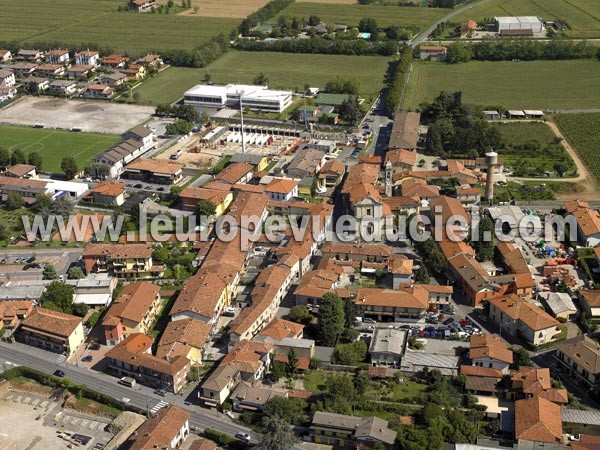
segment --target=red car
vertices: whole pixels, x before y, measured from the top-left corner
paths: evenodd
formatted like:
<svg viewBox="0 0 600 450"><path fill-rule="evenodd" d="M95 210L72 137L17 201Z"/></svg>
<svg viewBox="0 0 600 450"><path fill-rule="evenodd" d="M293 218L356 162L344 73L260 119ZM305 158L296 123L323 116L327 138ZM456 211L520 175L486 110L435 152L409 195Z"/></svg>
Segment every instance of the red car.
<svg viewBox="0 0 600 450"><path fill-rule="evenodd" d="M459 324L462 326L466 325L471 324L471 321L468 319L466 318L461 320L460 319Z"/></svg>

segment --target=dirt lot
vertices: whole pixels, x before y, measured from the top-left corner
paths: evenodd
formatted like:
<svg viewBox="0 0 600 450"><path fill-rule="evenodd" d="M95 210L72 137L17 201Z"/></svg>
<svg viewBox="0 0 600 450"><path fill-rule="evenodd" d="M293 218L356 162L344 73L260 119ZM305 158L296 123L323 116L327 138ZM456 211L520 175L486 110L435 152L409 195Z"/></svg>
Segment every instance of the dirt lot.
<svg viewBox="0 0 600 450"><path fill-rule="evenodd" d="M192 8L186 10L178 15L185 15L201 17L238 18L243 19L266 4L269 0L192 0ZM198 14L194 10L195 5L199 7ZM167 0L160 0L159 3L167 4Z"/></svg>
<svg viewBox="0 0 600 450"><path fill-rule="evenodd" d="M5 109L0 110L0 122L13 125L32 126L36 124L42 124L47 128L67 129L80 128L86 132L95 132L113 134L119 134L141 123L149 118L154 111L153 107L120 104L96 101L71 100L42 97L24 97L22 100Z"/></svg>

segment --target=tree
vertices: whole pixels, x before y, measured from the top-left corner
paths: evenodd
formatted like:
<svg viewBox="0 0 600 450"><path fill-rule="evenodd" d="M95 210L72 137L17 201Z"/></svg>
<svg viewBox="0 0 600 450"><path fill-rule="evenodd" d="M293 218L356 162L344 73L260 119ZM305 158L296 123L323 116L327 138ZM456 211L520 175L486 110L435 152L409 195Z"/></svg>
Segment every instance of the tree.
<svg viewBox="0 0 600 450"><path fill-rule="evenodd" d="M344 301L344 309L345 327L348 329L353 328L356 324L356 307L353 301L349 299Z"/></svg>
<svg viewBox="0 0 600 450"><path fill-rule="evenodd" d="M52 214L62 217L67 218L73 211L74 206L72 202L69 198L63 196L59 196L51 204L50 209Z"/></svg>
<svg viewBox="0 0 600 450"><path fill-rule="evenodd" d="M5 168L9 166L10 164L10 155L9 150L3 147L0 147L0 168Z"/></svg>
<svg viewBox="0 0 600 450"><path fill-rule="evenodd" d="M283 362L279 361L274 361L271 370L271 372L270 376L274 382L276 382L280 379L286 376L286 366Z"/></svg>
<svg viewBox="0 0 600 450"><path fill-rule="evenodd" d="M42 158L38 152L31 152L28 156L28 164L34 166L39 170L41 168L42 164Z"/></svg>
<svg viewBox="0 0 600 450"><path fill-rule="evenodd" d="M526 349L522 348L510 348L513 353L513 364L509 367L512 369L518 369L519 366L531 366L532 364L529 354Z"/></svg>
<svg viewBox="0 0 600 450"><path fill-rule="evenodd" d="M554 163L553 166L554 170L555 170L559 177L563 177L564 175L567 171L569 167L564 163L559 161L559 162Z"/></svg>
<svg viewBox="0 0 600 450"><path fill-rule="evenodd" d="M261 440L254 448L258 450L290 450L296 442L294 435L290 426L282 419L277 417L265 416L262 421L262 432L263 432Z"/></svg>
<svg viewBox="0 0 600 450"><path fill-rule="evenodd" d="M297 323L306 324L310 323L312 321L313 317L307 307L303 305L298 305L293 307L292 307L288 316L290 320Z"/></svg>
<svg viewBox="0 0 600 450"><path fill-rule="evenodd" d="M68 278L71 279L80 279L85 278L85 275L80 267L75 266L68 269Z"/></svg>
<svg viewBox="0 0 600 450"><path fill-rule="evenodd" d="M61 169L67 178L72 180L79 171L75 158L71 156L67 156L62 159L61 165Z"/></svg>
<svg viewBox="0 0 600 450"><path fill-rule="evenodd" d="M326 292L321 300L318 320L317 325L317 334L319 344L325 346L335 346L345 327L345 318L343 301L337 293Z"/></svg>
<svg viewBox="0 0 600 450"><path fill-rule="evenodd" d="M290 424L296 424L300 423L304 415L304 412L307 406L306 401L298 398L273 397L264 404L264 413L270 417L275 417L284 421Z"/></svg>
<svg viewBox="0 0 600 450"><path fill-rule="evenodd" d="M298 357L294 348L291 348L288 353L288 361L286 365L286 372L288 376L288 377L292 377L296 375L298 368L299 361Z"/></svg>
<svg viewBox="0 0 600 450"><path fill-rule="evenodd" d="M199 217L205 216L208 217L215 215L216 211L216 205L208 200L200 200L195 208L195 214Z"/></svg>
<svg viewBox="0 0 600 450"><path fill-rule="evenodd" d="M355 388L352 378L342 373L328 377L325 383L326 387L327 395L334 398L341 398L345 399L350 402L354 400L356 395Z"/></svg>
<svg viewBox="0 0 600 450"><path fill-rule="evenodd" d="M75 316L83 317L88 313L89 307L87 304L83 303L76 303L72 305L72 314L77 315Z"/></svg>
<svg viewBox="0 0 600 450"><path fill-rule="evenodd" d="M139 103L141 100L141 95L138 91L134 92L133 97L132 97L135 103ZM168 0L171 1L172 3L172 0Z"/></svg>
<svg viewBox="0 0 600 450"><path fill-rule="evenodd" d="M423 264L421 264L415 273L415 282L421 284L429 284L430 280L430 276L426 266Z"/></svg>
<svg viewBox="0 0 600 450"><path fill-rule="evenodd" d="M56 280L58 277L55 268L50 264L45 264L43 270L43 279L46 280Z"/></svg>
<svg viewBox="0 0 600 450"><path fill-rule="evenodd" d="M50 283L41 297L42 306L51 309L59 310L68 314L71 314L73 309L73 303L74 287L63 282L59 281L54 281Z"/></svg>
<svg viewBox="0 0 600 450"><path fill-rule="evenodd" d="M308 21L308 25L311 26L315 26L319 24L320 23L320 19L318 16L314 15L310 15Z"/></svg>
<svg viewBox="0 0 600 450"><path fill-rule="evenodd" d="M10 161L11 165L20 164L25 164L26 162L26 158L24 152L20 149L15 149L11 154Z"/></svg>
<svg viewBox="0 0 600 450"><path fill-rule="evenodd" d="M354 376L353 381L355 387L355 391L358 396L362 396L370 384L371 380L367 372L361 371Z"/></svg>
<svg viewBox="0 0 600 450"><path fill-rule="evenodd" d="M25 203L23 198L19 193L12 191L10 191L7 196L7 200L5 204L6 209L10 211L13 211L19 209L23 207Z"/></svg>
<svg viewBox="0 0 600 450"><path fill-rule="evenodd" d="M335 348L334 355L335 361L340 364L353 366L363 361L366 357L368 349L366 342L359 340L354 342L345 344L340 344Z"/></svg>
<svg viewBox="0 0 600 450"><path fill-rule="evenodd" d="M263 72L258 73L252 82L256 85L266 86L267 85L269 80L267 76Z"/></svg>
<svg viewBox="0 0 600 450"><path fill-rule="evenodd" d="M358 102L358 97L354 96L350 96L350 97L343 101L340 107L340 117L351 124L354 125L360 120L361 114L360 106Z"/></svg>
<svg viewBox="0 0 600 450"><path fill-rule="evenodd" d="M494 224L489 217L486 216L482 218L479 224L479 235L477 240L472 243L478 261L491 261L494 256L494 243L492 238L494 234ZM488 235L489 235L489 239L483 239Z"/></svg>
<svg viewBox="0 0 600 450"><path fill-rule="evenodd" d="M0 223L0 241L2 241L6 240L9 236L9 232L5 224Z"/></svg>

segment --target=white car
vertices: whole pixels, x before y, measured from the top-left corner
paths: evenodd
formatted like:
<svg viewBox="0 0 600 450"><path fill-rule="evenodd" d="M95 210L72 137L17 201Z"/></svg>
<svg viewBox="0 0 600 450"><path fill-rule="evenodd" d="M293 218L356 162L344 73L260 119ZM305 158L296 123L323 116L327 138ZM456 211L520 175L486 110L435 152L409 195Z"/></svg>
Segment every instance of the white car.
<svg viewBox="0 0 600 450"><path fill-rule="evenodd" d="M235 436L236 438L247 442L250 442L251 438L249 434L244 432L237 432Z"/></svg>

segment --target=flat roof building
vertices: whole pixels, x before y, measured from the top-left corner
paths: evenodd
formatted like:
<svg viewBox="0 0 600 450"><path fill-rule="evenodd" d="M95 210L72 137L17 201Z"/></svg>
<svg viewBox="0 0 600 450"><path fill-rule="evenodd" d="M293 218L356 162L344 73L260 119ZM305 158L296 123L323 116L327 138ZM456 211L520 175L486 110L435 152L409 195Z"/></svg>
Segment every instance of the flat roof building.
<svg viewBox="0 0 600 450"><path fill-rule="evenodd" d="M281 112L291 105L292 101L292 91L271 90L266 86L230 84L224 86L208 85L196 85L184 93L184 104L198 107L221 108L225 107L238 108L241 100L243 107L254 110L269 112Z"/></svg>
<svg viewBox="0 0 600 450"><path fill-rule="evenodd" d="M520 16L514 17L495 17L494 19L496 26L496 31L501 32L504 30L531 30L535 33L541 32L543 28L543 22L539 17L533 16Z"/></svg>

